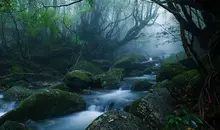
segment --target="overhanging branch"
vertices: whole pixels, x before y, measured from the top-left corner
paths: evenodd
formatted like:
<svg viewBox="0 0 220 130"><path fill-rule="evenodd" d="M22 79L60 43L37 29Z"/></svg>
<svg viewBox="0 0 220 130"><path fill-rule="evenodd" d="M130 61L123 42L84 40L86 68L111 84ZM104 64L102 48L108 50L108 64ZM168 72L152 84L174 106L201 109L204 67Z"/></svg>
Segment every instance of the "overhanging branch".
<svg viewBox="0 0 220 130"><path fill-rule="evenodd" d="M76 0L78 1L74 1L72 2L67 4L63 4L55 6L52 6L48 5L50 6L44 5L43 1L42 4L44 8L50 8L51 7L56 8L69 6L80 2L84 0Z"/></svg>

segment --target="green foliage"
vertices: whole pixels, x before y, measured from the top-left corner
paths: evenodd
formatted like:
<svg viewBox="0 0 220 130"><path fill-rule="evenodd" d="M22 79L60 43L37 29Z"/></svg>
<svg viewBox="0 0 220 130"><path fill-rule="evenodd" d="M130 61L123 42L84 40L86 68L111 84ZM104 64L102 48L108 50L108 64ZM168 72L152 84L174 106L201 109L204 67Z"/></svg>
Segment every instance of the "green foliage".
<svg viewBox="0 0 220 130"><path fill-rule="evenodd" d="M190 111L186 109L182 109L177 111L178 112L178 116L176 115L169 115L165 117L165 119L167 122L166 126L165 127L166 130L185 130L187 128L192 128L196 130L200 130L203 126L204 124L203 122L198 115L195 114L190 112Z"/></svg>
<svg viewBox="0 0 220 130"><path fill-rule="evenodd" d="M26 10L22 11L17 17L17 19L21 21L25 24L27 28L26 33L26 35L36 36L39 33L44 31L44 29L49 29L50 31L51 37L55 37L54 38L57 36L59 29L58 23L61 19L62 17L57 14L54 8L50 8L46 9L42 8L42 9L37 10L34 12L33 13Z"/></svg>
<svg viewBox="0 0 220 130"><path fill-rule="evenodd" d="M107 74L112 75L118 79L121 80L123 78L124 74L124 69L113 69L109 71L108 70Z"/></svg>
<svg viewBox="0 0 220 130"><path fill-rule="evenodd" d="M158 73L157 78L156 76L157 81L162 81L168 79L168 80L173 79L171 78L185 71L186 69L182 64L178 63L170 63L172 64L168 63L164 63L159 70Z"/></svg>
<svg viewBox="0 0 220 130"><path fill-rule="evenodd" d="M183 88L189 85L190 86L195 85L198 80L200 79L200 75L198 71L196 70L189 70L191 71L187 71L182 73L178 75L173 77L171 81L173 87Z"/></svg>
<svg viewBox="0 0 220 130"><path fill-rule="evenodd" d="M118 89L120 86L120 80L121 80L123 76L123 71L125 70L121 69L112 69L114 70L109 70L109 71L103 74L99 77L100 79L102 88L109 89Z"/></svg>
<svg viewBox="0 0 220 130"><path fill-rule="evenodd" d="M16 65L14 66L11 68L10 68L9 72L12 73L22 73L23 71L23 70L20 66Z"/></svg>
<svg viewBox="0 0 220 130"><path fill-rule="evenodd" d="M9 13L13 11L14 9L15 11L16 1L2 0L0 2L1 7L0 10L0 14L3 13Z"/></svg>

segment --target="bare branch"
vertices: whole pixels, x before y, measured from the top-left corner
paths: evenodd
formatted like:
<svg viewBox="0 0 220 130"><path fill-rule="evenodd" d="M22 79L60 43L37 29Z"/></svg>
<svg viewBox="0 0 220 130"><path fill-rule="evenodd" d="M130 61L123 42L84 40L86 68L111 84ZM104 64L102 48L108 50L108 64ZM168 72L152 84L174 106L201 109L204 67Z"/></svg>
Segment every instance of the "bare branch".
<svg viewBox="0 0 220 130"><path fill-rule="evenodd" d="M42 4L45 9L46 8L51 8L49 7L57 8L69 6L80 2L84 0L76 0L78 1L74 1L72 2L67 4L63 4L55 6L50 6L52 5L47 6L49 5L44 5L43 1Z"/></svg>

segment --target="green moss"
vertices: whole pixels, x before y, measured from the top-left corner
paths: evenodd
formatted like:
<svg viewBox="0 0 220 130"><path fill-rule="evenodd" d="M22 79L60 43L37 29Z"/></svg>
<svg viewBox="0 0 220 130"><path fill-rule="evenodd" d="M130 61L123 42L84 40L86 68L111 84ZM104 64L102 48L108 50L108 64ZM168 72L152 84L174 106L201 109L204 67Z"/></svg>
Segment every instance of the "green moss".
<svg viewBox="0 0 220 130"><path fill-rule="evenodd" d="M22 73L23 71L23 70L20 66L16 65L11 68L9 70L10 73Z"/></svg>
<svg viewBox="0 0 220 130"><path fill-rule="evenodd" d="M77 63L75 67L76 70L84 70L93 74L102 74L103 72L99 66L94 64L87 61L81 61Z"/></svg>
<svg viewBox="0 0 220 130"><path fill-rule="evenodd" d="M165 80L160 82L159 82L153 85L153 86L151 87L156 88L169 87L170 85L170 81L169 80Z"/></svg>
<svg viewBox="0 0 220 130"><path fill-rule="evenodd" d="M106 73L108 74L103 74L100 80L101 80L101 86L105 89L118 89L120 86L120 79L117 77L113 75Z"/></svg>
<svg viewBox="0 0 220 130"><path fill-rule="evenodd" d="M71 72L68 74L71 78L77 78L84 81L89 82L91 80L89 76L91 75L91 74L85 71L80 70L76 70Z"/></svg>
<svg viewBox="0 0 220 130"><path fill-rule="evenodd" d="M148 80L144 80L142 81L138 81L133 84L131 88L132 91L145 91L149 90L152 86L154 84L149 83Z"/></svg>
<svg viewBox="0 0 220 130"><path fill-rule="evenodd" d="M173 64L165 63L167 64L163 64L160 69L159 68L158 74L156 78L157 82L162 81L167 79L170 80L173 79L171 78L185 71L186 69L182 64L178 63L171 63Z"/></svg>
<svg viewBox="0 0 220 130"><path fill-rule="evenodd" d="M131 55L127 56L123 56L123 57L118 59L118 60L115 61L114 66L118 68L127 68L131 67L137 63L141 62L145 60L146 60L144 56L140 55Z"/></svg>
<svg viewBox="0 0 220 130"><path fill-rule="evenodd" d="M69 91L70 90L69 87L67 87L65 83L59 83L54 85L53 85L48 88L51 89L57 89L65 91Z"/></svg>
<svg viewBox="0 0 220 130"><path fill-rule="evenodd" d="M118 89L120 86L120 81L123 77L123 74L124 70L122 69L113 69L111 70L110 70L101 76L100 79L102 87L106 89Z"/></svg>
<svg viewBox="0 0 220 130"><path fill-rule="evenodd" d="M85 109L86 107L85 103L83 99L80 95L73 93L71 93L64 91L54 89L52 90L47 90L40 92L34 94L29 97L23 101L18 105L18 109L21 109L26 110L26 116L34 120L38 120L46 118L58 116L63 115L69 113L80 111Z"/></svg>
<svg viewBox="0 0 220 130"><path fill-rule="evenodd" d="M171 82L173 87L179 88L183 88L189 85L191 86L196 84L196 82L200 79L200 75L198 71L196 70L190 70L192 71L187 71L180 74L172 78Z"/></svg>
<svg viewBox="0 0 220 130"><path fill-rule="evenodd" d="M54 117L61 116L72 113L81 111L86 109L86 104L82 97L79 95L75 93L71 93L64 91L53 89L50 90L46 90L33 94L24 100L20 102L20 103L17 108L5 114L5 115L0 118L0 127L5 121L10 120L11 120L19 122L24 122L30 119L35 121L36 120L41 120Z"/></svg>
<svg viewBox="0 0 220 130"><path fill-rule="evenodd" d="M64 79L64 83L69 87L71 91L78 92L82 91L83 89L87 89L89 88L91 83L92 83L92 74L83 70L75 70L71 72L70 72L66 75Z"/></svg>
<svg viewBox="0 0 220 130"><path fill-rule="evenodd" d="M28 97L34 93L40 91L38 90L33 90L19 86L15 86L9 89L4 92L4 97L9 100L18 101L24 100L24 99Z"/></svg>

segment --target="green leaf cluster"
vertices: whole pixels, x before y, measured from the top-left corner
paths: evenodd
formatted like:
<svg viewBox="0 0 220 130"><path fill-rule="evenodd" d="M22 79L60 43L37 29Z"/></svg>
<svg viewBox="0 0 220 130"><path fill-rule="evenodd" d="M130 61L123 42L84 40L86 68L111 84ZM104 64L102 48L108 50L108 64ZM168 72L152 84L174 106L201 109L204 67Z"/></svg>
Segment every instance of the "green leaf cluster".
<svg viewBox="0 0 220 130"><path fill-rule="evenodd" d="M165 117L165 119L167 122L166 127L165 125L165 130L185 130L187 128L192 128L196 130L200 130L203 126L204 128L204 123L200 118L199 116L195 114L190 112L189 110L185 109L182 109L175 111L179 114L177 115L169 115Z"/></svg>

